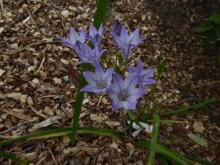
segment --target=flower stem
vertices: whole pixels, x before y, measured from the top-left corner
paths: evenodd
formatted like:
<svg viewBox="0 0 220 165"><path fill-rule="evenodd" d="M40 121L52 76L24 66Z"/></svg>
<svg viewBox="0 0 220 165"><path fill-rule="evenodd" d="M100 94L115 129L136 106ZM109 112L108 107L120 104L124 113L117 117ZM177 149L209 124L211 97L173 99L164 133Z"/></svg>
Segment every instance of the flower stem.
<svg viewBox="0 0 220 165"><path fill-rule="evenodd" d="M124 128L124 132L125 140L127 136L126 127L126 123L124 110L122 109L120 112L120 117L121 115L122 123Z"/></svg>
<svg viewBox="0 0 220 165"><path fill-rule="evenodd" d="M159 133L160 118L159 116L156 112L153 116L153 130L151 142L149 154L148 158L147 165L152 165L154 164L154 160L156 155L156 151L157 141Z"/></svg>
<svg viewBox="0 0 220 165"><path fill-rule="evenodd" d="M82 74L81 73L80 80L80 86L77 90L76 103L75 107L73 109L73 113L72 128L71 141L72 145L75 145L76 139L76 134L78 127L79 116L80 116L82 104L84 97L84 92L82 92L80 91L81 87L83 87L86 83L86 82ZM106 17L107 17L107 13L109 5L108 0L98 0L97 3L97 9L95 14L94 19L93 25L97 28L104 22ZM88 69L83 69L86 70Z"/></svg>

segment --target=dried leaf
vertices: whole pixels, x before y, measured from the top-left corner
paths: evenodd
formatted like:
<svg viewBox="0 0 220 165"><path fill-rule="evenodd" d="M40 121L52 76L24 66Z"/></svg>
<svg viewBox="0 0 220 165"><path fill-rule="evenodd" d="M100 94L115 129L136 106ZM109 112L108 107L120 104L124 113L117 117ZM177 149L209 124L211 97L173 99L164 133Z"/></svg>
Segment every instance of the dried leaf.
<svg viewBox="0 0 220 165"><path fill-rule="evenodd" d="M204 127L202 122L200 121L195 121L193 125L193 128L195 132L199 133L203 133L205 129L205 127Z"/></svg>
<svg viewBox="0 0 220 165"><path fill-rule="evenodd" d="M109 117L107 115L101 114L99 115L95 114L90 114L90 117L92 121L102 122L103 121L107 119Z"/></svg>
<svg viewBox="0 0 220 165"><path fill-rule="evenodd" d="M68 68L68 77L71 82L76 86L74 87L79 87L79 73L75 70L74 70L72 65L70 64Z"/></svg>
<svg viewBox="0 0 220 165"><path fill-rule="evenodd" d="M5 72L6 71L0 68L0 76L2 76Z"/></svg>
<svg viewBox="0 0 220 165"><path fill-rule="evenodd" d="M39 123L37 123L28 131L32 131L30 132L34 131L38 130L38 129L46 127L59 122L57 121L62 118L59 116L53 116L55 117L51 117Z"/></svg>

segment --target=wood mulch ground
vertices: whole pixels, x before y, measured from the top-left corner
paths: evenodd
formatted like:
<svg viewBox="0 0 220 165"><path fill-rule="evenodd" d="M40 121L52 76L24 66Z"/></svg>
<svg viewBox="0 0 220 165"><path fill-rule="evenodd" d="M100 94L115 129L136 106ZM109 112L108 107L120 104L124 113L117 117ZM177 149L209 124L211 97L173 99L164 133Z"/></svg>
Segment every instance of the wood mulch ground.
<svg viewBox="0 0 220 165"><path fill-rule="evenodd" d="M1 14L0 19L0 141L15 136L24 135L35 131L46 130L57 127L71 126L72 105L75 101L75 86L68 81L67 72L68 65L72 64L76 70L79 66L78 59L72 50L64 46L56 39L60 36L65 36L69 27L74 27L79 30L83 26L88 27L95 11L95 1L67 0L19 0L15 1L9 0L4 0L0 10ZM156 93L156 102L163 107L175 109L181 107L213 97L220 99L220 66L217 62L217 56L220 52L211 46L205 45L203 41L193 30L201 21L212 13L220 11L220 1L190 0L179 1L165 0L161 1L139 0L124 0L122 1L111 1L111 9L106 25L106 32L102 47L108 48L107 55L112 56L117 52L110 39L110 31L113 20L118 19L130 29L141 28L141 35L147 40L132 53L132 61L135 65L140 58L146 66L156 68L159 59L163 58L165 65L165 70L158 82ZM107 138L91 136L80 136L75 147L69 145L69 137L56 138L40 141L23 142L5 147L0 149L13 153L28 160L33 164L117 164L145 164L147 157L147 151L139 150L134 150L134 138L130 135L124 144L118 144ZM161 126L160 141L168 138L172 141L170 147L181 153L189 155L193 154L218 164L220 163L219 155L220 147L220 104L216 104L204 111L199 113L181 116L173 116L169 119L181 121L177 124ZM85 100L82 114L80 120L80 125L115 129L121 131L122 127L119 115L111 112L111 107L108 99L103 99L99 107L97 107L98 98L87 95ZM186 135L193 132L199 134L208 141L208 147L202 147L193 143ZM0 164L14 164L13 162L0 158ZM142 133L136 137L150 139L149 134ZM142 108L147 108L141 105Z"/></svg>

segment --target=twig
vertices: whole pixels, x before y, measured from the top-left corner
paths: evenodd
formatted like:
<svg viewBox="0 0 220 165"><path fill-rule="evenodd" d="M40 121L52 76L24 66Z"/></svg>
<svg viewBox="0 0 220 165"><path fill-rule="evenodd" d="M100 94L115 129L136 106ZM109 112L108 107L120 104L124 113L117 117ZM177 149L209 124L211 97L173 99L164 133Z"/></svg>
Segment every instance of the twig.
<svg viewBox="0 0 220 165"><path fill-rule="evenodd" d="M3 0L0 0L0 4L3 17L5 14L4 5L3 4Z"/></svg>
<svg viewBox="0 0 220 165"><path fill-rule="evenodd" d="M11 131L18 128L18 127L22 127L21 126L34 121L35 120L30 120L32 121L28 121L21 123L20 123L17 125L13 127L11 127L6 130L0 132L0 135L2 135Z"/></svg>
<svg viewBox="0 0 220 165"><path fill-rule="evenodd" d="M13 111L10 109L0 109L0 111L4 112L10 115L22 120L29 121L31 120L31 117L29 115L25 115L21 113L16 113L18 112Z"/></svg>
<svg viewBox="0 0 220 165"><path fill-rule="evenodd" d="M46 116L41 113L37 111L36 111L34 107L30 105L30 108L33 112L42 117L45 119L47 119L47 116Z"/></svg>
<svg viewBox="0 0 220 165"><path fill-rule="evenodd" d="M29 8L26 8L27 12L28 12L29 16L36 28L38 32L42 35L43 35L42 31L39 29L31 14L29 10L27 9Z"/></svg>
<svg viewBox="0 0 220 165"><path fill-rule="evenodd" d="M60 96L58 95L44 95L46 96L41 96L37 98L34 99L34 100L38 99L47 98L54 98Z"/></svg>
<svg viewBox="0 0 220 165"><path fill-rule="evenodd" d="M202 84L195 86L191 87L191 90L205 86L208 86L216 84L220 84L220 80L216 80L218 81L214 81Z"/></svg>
<svg viewBox="0 0 220 165"><path fill-rule="evenodd" d="M43 65L45 61L45 56L43 56L41 63L37 71L37 72L43 68Z"/></svg>
<svg viewBox="0 0 220 165"><path fill-rule="evenodd" d="M41 41L43 40L36 42L25 46L15 51L10 52L9 55L12 55L20 52L24 50L29 47L37 45L46 44L58 43L59 42L55 42L51 41L52 42L46 41Z"/></svg>
<svg viewBox="0 0 220 165"><path fill-rule="evenodd" d="M55 157L50 147L48 147L49 152L54 162L56 162L55 164L57 164L57 161L55 158Z"/></svg>
<svg viewBox="0 0 220 165"><path fill-rule="evenodd" d="M93 165L97 164L96 163L97 158L99 154L105 147L106 146L102 147L96 152L93 162Z"/></svg>
<svg viewBox="0 0 220 165"><path fill-rule="evenodd" d="M100 111L99 108L100 110L100 105L102 101L103 97L103 96L102 94L99 98L97 108L98 106L98 115Z"/></svg>

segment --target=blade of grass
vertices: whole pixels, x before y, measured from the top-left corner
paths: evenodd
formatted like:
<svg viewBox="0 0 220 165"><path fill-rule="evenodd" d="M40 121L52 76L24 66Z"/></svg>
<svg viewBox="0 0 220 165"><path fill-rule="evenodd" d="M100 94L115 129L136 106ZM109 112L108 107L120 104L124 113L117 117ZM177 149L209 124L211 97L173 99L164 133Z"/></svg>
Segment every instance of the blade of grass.
<svg viewBox="0 0 220 165"><path fill-rule="evenodd" d="M80 88L86 84L86 80L84 78L82 74L80 76L80 86L77 90L76 100L76 104L74 108L73 107L73 112L72 127L71 141L72 145L75 145L76 139L76 134L78 127L79 116L80 116L82 105L84 97L84 92L82 92L81 93Z"/></svg>
<svg viewBox="0 0 220 165"><path fill-rule="evenodd" d="M39 132L35 132L28 135L17 137L11 138L7 140L1 141L0 143L0 147L8 145L13 143L28 140L26 141L33 140L44 139L48 138L64 136L70 135L72 132L73 131L72 128L59 128L55 129L46 131ZM111 137L113 140L120 141L119 137L117 135L113 130L100 128L89 128L81 127L83 128L78 128L76 132L78 134L91 134L101 136Z"/></svg>
<svg viewBox="0 0 220 165"><path fill-rule="evenodd" d="M80 79L80 86L77 90L76 100L76 104L74 108L73 106L73 115L72 124L72 128L71 141L72 145L75 145L76 139L76 137L78 126L79 117L81 112L82 104L84 97L84 92L81 92L80 89L84 86L86 85L86 81L81 72ZM99 26L104 22L107 15L108 4L108 0L98 0L97 3L97 9L94 18L94 26L98 29ZM85 67L84 70L86 70L90 67ZM89 45L92 46L91 42Z"/></svg>
<svg viewBox="0 0 220 165"><path fill-rule="evenodd" d="M13 154L6 152L0 151L0 159L2 157L8 159L10 159L14 161L18 164L24 165L28 165L28 161L21 159L17 157Z"/></svg>
<svg viewBox="0 0 220 165"><path fill-rule="evenodd" d="M174 115L179 114L177 115L182 114L196 112L205 108L209 106L214 103L218 102L217 99L213 98L211 99L209 99L205 101L201 102L197 104L195 104L191 106L184 108L180 108L176 110L172 111L165 112L161 115L163 116L167 116Z"/></svg>
<svg viewBox="0 0 220 165"><path fill-rule="evenodd" d="M155 144L154 146L156 150L156 152L157 152L162 155L169 159L170 160L175 161L177 164L182 165L192 165L193 163L193 162L182 155L164 146L160 144ZM151 145L151 142L145 141L137 141L136 144L137 147L146 149L150 149Z"/></svg>
<svg viewBox="0 0 220 165"><path fill-rule="evenodd" d="M77 134L91 134L101 136L105 136L110 137L114 140L120 142L120 140L116 133L115 131L114 133L114 131L110 129L98 128L87 128L83 127L85 128L80 128L77 130Z"/></svg>
<svg viewBox="0 0 220 165"><path fill-rule="evenodd" d="M158 114L154 114L153 117L153 130L151 142L150 148L149 155L147 163L147 165L152 165L154 164L154 160L156 155L156 149L155 145L157 144L157 140L159 132L160 118Z"/></svg>

